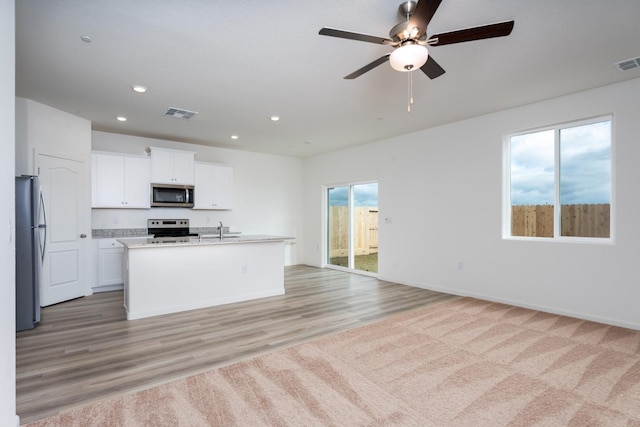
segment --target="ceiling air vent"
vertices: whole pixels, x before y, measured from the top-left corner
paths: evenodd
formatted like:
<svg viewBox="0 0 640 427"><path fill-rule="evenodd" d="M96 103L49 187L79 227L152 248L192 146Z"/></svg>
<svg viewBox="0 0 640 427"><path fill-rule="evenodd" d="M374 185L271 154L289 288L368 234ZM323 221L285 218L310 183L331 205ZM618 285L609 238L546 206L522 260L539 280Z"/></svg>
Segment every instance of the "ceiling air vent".
<svg viewBox="0 0 640 427"><path fill-rule="evenodd" d="M633 69L640 68L640 57L636 58L634 58L622 61L615 64L617 68L621 71L628 71Z"/></svg>
<svg viewBox="0 0 640 427"><path fill-rule="evenodd" d="M192 118L196 115L198 114L198 112L192 111L176 108L168 108L164 115L167 116L171 117L184 119L188 120Z"/></svg>

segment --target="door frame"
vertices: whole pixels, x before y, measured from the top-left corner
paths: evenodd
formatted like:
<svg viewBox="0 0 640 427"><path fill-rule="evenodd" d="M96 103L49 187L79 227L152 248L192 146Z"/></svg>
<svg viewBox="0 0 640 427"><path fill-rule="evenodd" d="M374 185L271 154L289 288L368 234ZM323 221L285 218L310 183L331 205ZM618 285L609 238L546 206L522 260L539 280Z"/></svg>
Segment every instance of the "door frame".
<svg viewBox="0 0 640 427"><path fill-rule="evenodd" d="M320 268L327 268L364 275L372 277L378 277L379 273L360 270L355 268L338 266L329 263L328 230L328 210L329 206L328 193L329 189L339 187L349 187L349 204L351 205L353 186L368 184L379 184L378 179L368 179L370 180L352 181L326 185L322 186L322 213L321 217L322 221L321 258ZM354 262L353 233L353 213L350 205L349 214L349 262L350 267Z"/></svg>

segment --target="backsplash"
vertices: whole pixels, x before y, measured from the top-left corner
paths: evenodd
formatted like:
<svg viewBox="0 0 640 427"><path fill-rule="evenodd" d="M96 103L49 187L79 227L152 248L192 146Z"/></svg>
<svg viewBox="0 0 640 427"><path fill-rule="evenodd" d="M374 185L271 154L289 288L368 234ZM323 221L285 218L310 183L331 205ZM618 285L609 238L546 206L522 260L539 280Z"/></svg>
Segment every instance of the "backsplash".
<svg viewBox="0 0 640 427"><path fill-rule="evenodd" d="M183 208L162 208L140 209L97 209L93 208L91 212L92 224L91 222L92 229L137 229L141 228L146 230L148 219L180 219L185 218L189 219L191 228L202 227L206 228L217 227L221 221L233 231L242 231L240 226L234 223L234 218L241 216L236 212L235 216L233 211L201 211Z"/></svg>
<svg viewBox="0 0 640 427"><path fill-rule="evenodd" d="M148 236L147 228L110 228L106 229L98 228L92 228L92 238L119 238L140 237ZM190 233L207 234L215 234L219 233L219 227L190 227ZM224 233L229 233L229 228L225 226L224 229Z"/></svg>
<svg viewBox="0 0 640 427"><path fill-rule="evenodd" d="M121 228L113 229L97 229L93 228L92 231L92 238L119 238L138 237L142 237L147 235L147 228L137 228L125 229Z"/></svg>

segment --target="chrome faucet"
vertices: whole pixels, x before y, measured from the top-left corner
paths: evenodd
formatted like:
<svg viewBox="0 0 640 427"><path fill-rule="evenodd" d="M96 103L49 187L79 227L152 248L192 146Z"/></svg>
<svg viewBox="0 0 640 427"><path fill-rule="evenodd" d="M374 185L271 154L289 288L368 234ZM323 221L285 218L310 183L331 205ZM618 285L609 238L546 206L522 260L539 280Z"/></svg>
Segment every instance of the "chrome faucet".
<svg viewBox="0 0 640 427"><path fill-rule="evenodd" d="M220 220L219 225L220 223L219 230L219 238L221 242L223 239L223 224Z"/></svg>

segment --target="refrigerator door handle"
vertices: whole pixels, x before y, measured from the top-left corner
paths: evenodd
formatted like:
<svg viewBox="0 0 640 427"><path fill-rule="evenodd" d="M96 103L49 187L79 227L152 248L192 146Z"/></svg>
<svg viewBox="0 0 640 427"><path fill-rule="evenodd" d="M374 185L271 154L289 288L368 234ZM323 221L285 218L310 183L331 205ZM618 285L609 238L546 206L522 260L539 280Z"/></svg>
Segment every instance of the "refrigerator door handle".
<svg viewBox="0 0 640 427"><path fill-rule="evenodd" d="M42 243L41 241L41 261L44 262L45 252L46 248L47 234L47 225L46 212L43 195L41 188L40 190L40 205L42 209L43 215L43 219L44 223L42 224L38 224L38 229L44 229L44 238Z"/></svg>

